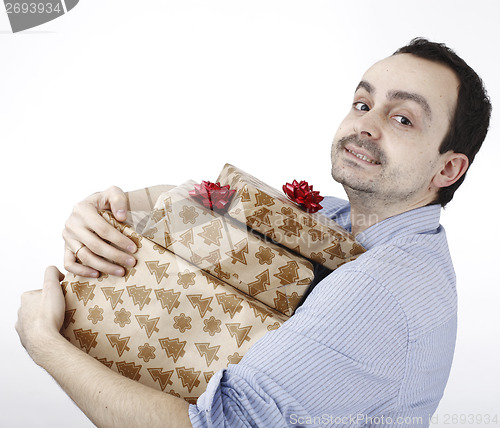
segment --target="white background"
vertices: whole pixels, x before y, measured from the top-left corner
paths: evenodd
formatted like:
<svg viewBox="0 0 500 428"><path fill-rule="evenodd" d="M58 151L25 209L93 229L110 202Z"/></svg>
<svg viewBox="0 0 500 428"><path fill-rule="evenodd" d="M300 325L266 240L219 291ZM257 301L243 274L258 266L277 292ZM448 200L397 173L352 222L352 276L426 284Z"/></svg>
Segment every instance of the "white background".
<svg viewBox="0 0 500 428"><path fill-rule="evenodd" d="M12 35L5 10L0 6L0 25L1 263L0 427L80 428L93 426L43 370L33 363L19 343L14 327L21 292L40 287L45 267L53 263L63 270L61 229L75 202L114 183L126 190L162 183L179 183L189 179L214 181L225 162L230 162L277 187L295 178L308 180L324 194L344 196L342 188L330 179L329 147L337 127L349 109L355 87L366 68L418 35L445 42L456 50L483 77L494 104L500 99L498 47L500 43L497 0L344 1L266 0L238 1L82 0L68 15L28 31ZM451 376L436 417L439 427L460 426L451 422L450 414L500 414L499 326L498 225L499 118L495 111L489 136L454 200L442 215L458 277L459 305L459 334Z"/></svg>

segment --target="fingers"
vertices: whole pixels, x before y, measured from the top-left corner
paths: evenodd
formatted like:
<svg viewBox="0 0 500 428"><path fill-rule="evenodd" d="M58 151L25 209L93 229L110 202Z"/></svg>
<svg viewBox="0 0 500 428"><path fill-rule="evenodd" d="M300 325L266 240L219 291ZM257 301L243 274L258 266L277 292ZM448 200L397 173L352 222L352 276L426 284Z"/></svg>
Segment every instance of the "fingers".
<svg viewBox="0 0 500 428"><path fill-rule="evenodd" d="M122 266L112 263L105 259L96 255L87 247L83 247L78 253L78 259L82 262L80 263L74 259L74 255L70 250L66 249L65 258L65 269L75 274L90 277L98 277L100 272L101 272L117 276L122 276L125 274L125 270ZM129 256L131 261L129 266L133 266L136 261L133 257Z"/></svg>
<svg viewBox="0 0 500 428"><path fill-rule="evenodd" d="M64 267L67 271L80 276L97 278L100 274L100 271L94 269L89 266L82 265L82 264L77 262L73 252L68 248L66 246L64 254Z"/></svg>
<svg viewBox="0 0 500 428"><path fill-rule="evenodd" d="M83 201L75 206L72 214L66 223L63 234L64 240L73 239L79 241L89 248L95 253L102 256L105 255L100 253L98 248L92 247L92 243L85 240L91 238L93 234L100 238L105 240L111 243L115 246L125 251L133 253L137 249L134 242L116 229L101 216L98 212L96 206L89 202ZM94 232L92 234L87 232ZM95 239L93 243L97 242Z"/></svg>
<svg viewBox="0 0 500 428"><path fill-rule="evenodd" d="M125 221L127 216L127 207L128 203L127 198L124 192L119 188L115 186L112 186L103 193L106 195L110 208L115 218L119 221Z"/></svg>

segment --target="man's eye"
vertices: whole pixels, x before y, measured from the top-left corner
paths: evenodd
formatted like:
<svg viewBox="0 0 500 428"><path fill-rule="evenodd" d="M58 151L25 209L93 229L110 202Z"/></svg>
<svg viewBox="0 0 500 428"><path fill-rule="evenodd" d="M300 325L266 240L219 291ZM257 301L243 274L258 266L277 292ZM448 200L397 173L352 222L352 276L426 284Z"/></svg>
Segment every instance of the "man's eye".
<svg viewBox="0 0 500 428"><path fill-rule="evenodd" d="M412 126L412 122L409 119L404 116L400 115L398 115L394 116L394 118L403 125L408 126Z"/></svg>
<svg viewBox="0 0 500 428"><path fill-rule="evenodd" d="M368 111L370 110L368 106L368 105L362 102L356 102L352 104L354 108L355 109L359 111Z"/></svg>

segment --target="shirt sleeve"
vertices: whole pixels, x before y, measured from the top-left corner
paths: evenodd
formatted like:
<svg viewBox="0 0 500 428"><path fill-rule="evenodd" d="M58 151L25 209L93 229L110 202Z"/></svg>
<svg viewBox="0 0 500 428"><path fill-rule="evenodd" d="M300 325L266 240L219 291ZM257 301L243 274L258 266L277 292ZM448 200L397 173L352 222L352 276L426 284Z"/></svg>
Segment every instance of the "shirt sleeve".
<svg viewBox="0 0 500 428"><path fill-rule="evenodd" d="M252 347L238 365L232 365L213 376L205 392L195 405L190 405L190 418L194 427L232 427L267 426L278 427L327 423L331 426L351 426L356 415L371 415L390 411L396 405L398 393L404 374L408 338L406 318L399 304L385 288L365 273L350 269L346 266L338 269L318 284L302 306L280 329L268 333Z"/></svg>

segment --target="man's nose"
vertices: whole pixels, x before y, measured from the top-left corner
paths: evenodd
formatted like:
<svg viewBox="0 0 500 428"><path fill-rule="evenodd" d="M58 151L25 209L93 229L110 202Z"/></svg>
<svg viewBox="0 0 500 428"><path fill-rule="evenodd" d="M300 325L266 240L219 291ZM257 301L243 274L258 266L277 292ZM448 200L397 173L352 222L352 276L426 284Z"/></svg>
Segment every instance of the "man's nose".
<svg viewBox="0 0 500 428"><path fill-rule="evenodd" d="M359 136L376 140L380 138L381 134L381 128L383 120L383 117L381 117L380 113L372 109L368 111L361 116L355 121L354 126L354 130Z"/></svg>

